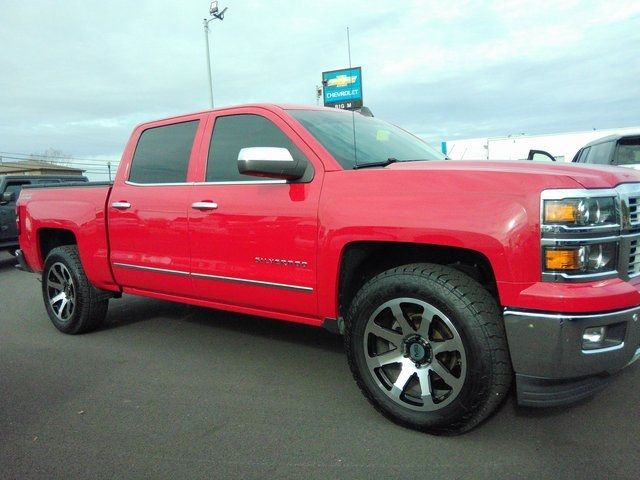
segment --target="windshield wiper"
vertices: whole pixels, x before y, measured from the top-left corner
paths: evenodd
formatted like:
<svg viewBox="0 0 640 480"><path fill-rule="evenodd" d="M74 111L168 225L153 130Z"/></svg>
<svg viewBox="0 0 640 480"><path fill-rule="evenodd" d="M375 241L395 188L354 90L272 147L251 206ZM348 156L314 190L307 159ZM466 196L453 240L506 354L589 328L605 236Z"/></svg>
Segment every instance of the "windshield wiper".
<svg viewBox="0 0 640 480"><path fill-rule="evenodd" d="M361 164L358 164L354 165L353 169L358 169L372 167L385 167L393 163L397 162L399 161L395 158L391 157L387 159L388 160L377 162L373 162Z"/></svg>

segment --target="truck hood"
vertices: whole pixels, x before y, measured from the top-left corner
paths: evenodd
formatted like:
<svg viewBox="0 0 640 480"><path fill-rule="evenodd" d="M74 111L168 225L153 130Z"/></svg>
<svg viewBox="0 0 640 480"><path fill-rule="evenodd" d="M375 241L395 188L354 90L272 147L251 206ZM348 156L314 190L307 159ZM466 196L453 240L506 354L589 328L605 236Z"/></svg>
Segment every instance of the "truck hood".
<svg viewBox="0 0 640 480"><path fill-rule="evenodd" d="M414 171L463 172L477 176L503 177L508 176L517 177L526 176L530 178L535 178L543 183L549 183L548 188L567 188L566 180L571 179L585 188L611 188L623 183L640 182L640 172L634 170L611 166L606 166L564 163L537 163L530 161L450 161L432 161L398 162L385 167L385 170L404 171ZM547 182L543 181L544 176L548 178Z"/></svg>

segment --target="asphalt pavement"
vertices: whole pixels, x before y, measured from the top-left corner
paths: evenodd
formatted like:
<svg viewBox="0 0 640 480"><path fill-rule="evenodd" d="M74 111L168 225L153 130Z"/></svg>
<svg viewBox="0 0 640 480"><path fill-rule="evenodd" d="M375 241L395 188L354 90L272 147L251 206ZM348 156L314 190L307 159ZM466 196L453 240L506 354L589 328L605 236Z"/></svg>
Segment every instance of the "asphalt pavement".
<svg viewBox="0 0 640 480"><path fill-rule="evenodd" d="M13 269L14 259L0 252L0 479L138 478L240 478L273 479L296 478L519 479L640 479L640 367L636 364L621 372L605 392L571 407L540 410L517 408L513 392L498 412L478 428L460 437L434 437L395 426L372 409L359 391L348 369L341 338L319 329L166 302L127 296L111 302L106 326L94 333L71 337L58 332L46 317L37 276Z"/></svg>

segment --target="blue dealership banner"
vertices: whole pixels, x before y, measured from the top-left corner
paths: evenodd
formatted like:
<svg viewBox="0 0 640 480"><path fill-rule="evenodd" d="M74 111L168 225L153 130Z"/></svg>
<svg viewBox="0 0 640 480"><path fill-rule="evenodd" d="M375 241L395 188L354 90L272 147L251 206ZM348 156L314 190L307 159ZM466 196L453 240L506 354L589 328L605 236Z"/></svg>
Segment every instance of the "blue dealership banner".
<svg viewBox="0 0 640 480"><path fill-rule="evenodd" d="M354 67L345 69L323 72L322 77L324 104L326 106L350 110L360 108L363 104L361 67Z"/></svg>

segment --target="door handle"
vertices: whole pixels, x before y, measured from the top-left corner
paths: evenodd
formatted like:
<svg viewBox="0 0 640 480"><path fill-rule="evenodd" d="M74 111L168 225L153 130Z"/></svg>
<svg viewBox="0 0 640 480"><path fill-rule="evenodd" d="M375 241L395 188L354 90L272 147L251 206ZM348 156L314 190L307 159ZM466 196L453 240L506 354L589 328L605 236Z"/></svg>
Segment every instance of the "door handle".
<svg viewBox="0 0 640 480"><path fill-rule="evenodd" d="M124 210L130 208L131 208L131 204L129 202L121 201L119 202L114 202L112 203L112 207L117 209Z"/></svg>
<svg viewBox="0 0 640 480"><path fill-rule="evenodd" d="M217 203L209 201L199 201L201 202L196 202L192 203L191 207L194 209L201 210L210 210L217 209L218 207Z"/></svg>

